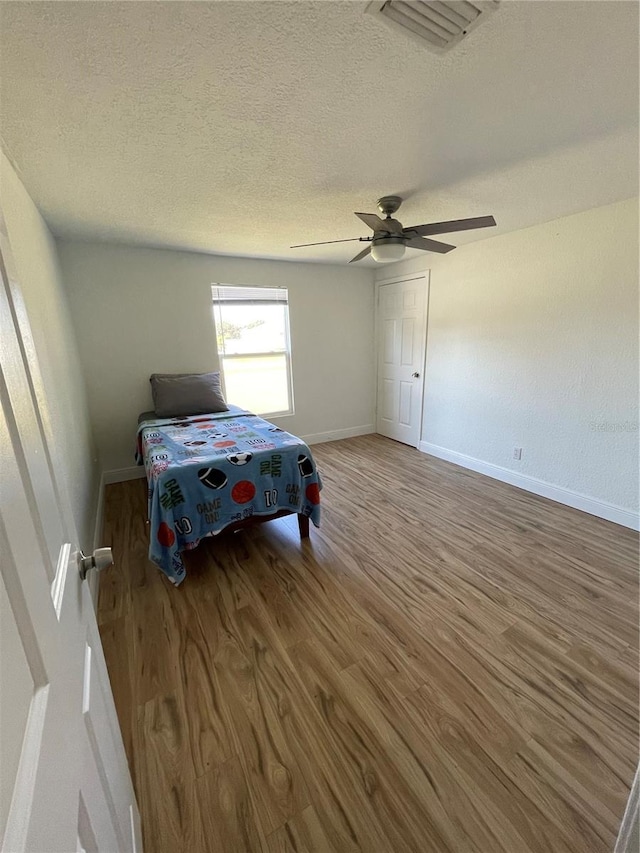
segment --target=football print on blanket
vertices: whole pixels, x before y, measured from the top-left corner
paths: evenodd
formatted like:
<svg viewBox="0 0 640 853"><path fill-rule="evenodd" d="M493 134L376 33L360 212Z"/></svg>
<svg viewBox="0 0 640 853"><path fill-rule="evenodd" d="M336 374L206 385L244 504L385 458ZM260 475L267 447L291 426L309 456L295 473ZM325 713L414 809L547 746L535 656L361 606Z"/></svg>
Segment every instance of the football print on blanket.
<svg viewBox="0 0 640 853"><path fill-rule="evenodd" d="M298 457L298 465L301 475L306 478L312 475L314 470L313 464L309 457L301 453Z"/></svg>
<svg viewBox="0 0 640 853"><path fill-rule="evenodd" d="M225 473L219 469L213 468L202 468L198 470L198 477L202 484L211 489L221 489L227 484L227 477Z"/></svg>

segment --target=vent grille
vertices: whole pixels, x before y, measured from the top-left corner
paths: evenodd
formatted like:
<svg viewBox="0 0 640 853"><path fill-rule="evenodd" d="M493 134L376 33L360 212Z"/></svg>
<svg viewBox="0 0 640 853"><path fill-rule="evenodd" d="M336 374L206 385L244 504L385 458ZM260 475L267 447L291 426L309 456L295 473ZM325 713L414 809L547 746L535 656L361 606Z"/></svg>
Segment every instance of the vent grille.
<svg viewBox="0 0 640 853"><path fill-rule="evenodd" d="M409 0L373 0L367 7L366 12L383 18L385 22L396 28L401 28L409 35L420 40L433 50L440 52L447 51L464 38L499 6L499 0L476 0L472 3L464 0Z"/></svg>

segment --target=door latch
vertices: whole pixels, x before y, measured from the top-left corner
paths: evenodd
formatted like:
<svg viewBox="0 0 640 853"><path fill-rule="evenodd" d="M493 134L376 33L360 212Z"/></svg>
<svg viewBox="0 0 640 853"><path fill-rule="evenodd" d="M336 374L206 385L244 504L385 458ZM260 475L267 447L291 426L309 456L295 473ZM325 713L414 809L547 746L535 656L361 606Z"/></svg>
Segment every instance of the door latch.
<svg viewBox="0 0 640 853"><path fill-rule="evenodd" d="M81 580L85 580L89 570L94 568L98 571L102 571L103 569L107 568L113 564L112 548L107 547L95 549L91 555L85 556L81 550L78 555L78 568Z"/></svg>

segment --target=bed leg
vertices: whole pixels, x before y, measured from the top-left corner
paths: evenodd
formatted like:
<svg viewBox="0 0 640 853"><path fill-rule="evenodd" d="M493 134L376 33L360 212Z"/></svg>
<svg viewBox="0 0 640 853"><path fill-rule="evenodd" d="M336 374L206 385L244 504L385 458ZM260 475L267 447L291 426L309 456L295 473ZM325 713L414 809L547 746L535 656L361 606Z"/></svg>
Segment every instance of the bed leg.
<svg viewBox="0 0 640 853"><path fill-rule="evenodd" d="M302 514L298 514L297 517L300 536L301 539L308 538L309 536L309 517Z"/></svg>

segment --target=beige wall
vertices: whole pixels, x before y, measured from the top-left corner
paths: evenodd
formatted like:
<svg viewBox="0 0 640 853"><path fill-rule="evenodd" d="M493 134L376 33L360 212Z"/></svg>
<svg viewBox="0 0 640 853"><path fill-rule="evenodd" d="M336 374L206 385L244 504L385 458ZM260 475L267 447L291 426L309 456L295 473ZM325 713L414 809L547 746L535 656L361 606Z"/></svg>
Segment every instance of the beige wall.
<svg viewBox="0 0 640 853"><path fill-rule="evenodd" d="M67 296L61 279L55 243L47 226L5 155L0 152L0 194L11 246L36 348L46 399L40 403L48 413L47 425L60 463L58 482L69 498L82 548L92 550L97 496L97 460L90 426L86 393Z"/></svg>
<svg viewBox="0 0 640 853"><path fill-rule="evenodd" d="M275 419L278 425L311 441L373 429L374 393L373 278L371 270L337 266L291 263L62 240L57 243L68 290L88 385L91 416L104 470L125 469L134 465L133 454L138 413L152 407L148 377L154 372L182 372L215 370L218 364L211 301L211 283L284 286L289 288L295 415Z"/></svg>
<svg viewBox="0 0 640 853"><path fill-rule="evenodd" d="M429 256L431 272L423 441L432 447L441 448L628 510L638 511L638 199L632 199L463 246L444 256ZM424 257L386 267L380 277L426 268ZM513 447L523 447L522 461L513 460Z"/></svg>

